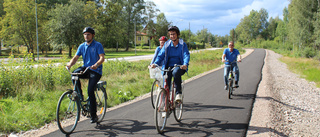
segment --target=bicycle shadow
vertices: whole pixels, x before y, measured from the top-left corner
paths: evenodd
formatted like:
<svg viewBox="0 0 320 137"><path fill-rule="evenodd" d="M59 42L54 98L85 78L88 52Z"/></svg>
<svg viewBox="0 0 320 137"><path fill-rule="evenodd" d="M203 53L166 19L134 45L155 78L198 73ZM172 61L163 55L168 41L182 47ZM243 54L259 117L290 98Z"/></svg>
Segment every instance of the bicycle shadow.
<svg viewBox="0 0 320 137"><path fill-rule="evenodd" d="M234 93L231 95L231 99L236 100L246 100L255 99L256 98L256 94L246 94Z"/></svg>
<svg viewBox="0 0 320 137"><path fill-rule="evenodd" d="M183 106L184 112L193 111L203 112L206 111L218 110L229 109L246 109L243 107L239 107L229 106L213 105L203 105L203 103L188 102L184 102Z"/></svg>

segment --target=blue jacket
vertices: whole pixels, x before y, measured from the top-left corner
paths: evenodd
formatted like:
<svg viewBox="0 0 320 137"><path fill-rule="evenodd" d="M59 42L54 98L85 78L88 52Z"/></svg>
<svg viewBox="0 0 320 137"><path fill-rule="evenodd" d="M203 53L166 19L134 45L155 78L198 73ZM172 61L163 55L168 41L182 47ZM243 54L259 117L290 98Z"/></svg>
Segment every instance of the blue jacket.
<svg viewBox="0 0 320 137"><path fill-rule="evenodd" d="M152 63L153 65L155 61L161 49L160 50L160 46L158 46L155 51L154 56L150 64L151 65ZM163 61L162 63L159 65L163 65Z"/></svg>
<svg viewBox="0 0 320 137"><path fill-rule="evenodd" d="M169 67L168 64L169 57L168 52L170 50L172 41L171 39L164 44L164 48L161 49L154 63L160 66L162 61L165 61L162 63L164 63L162 68L167 68ZM179 46L182 46L181 54L180 59L181 62L177 63L177 65L189 65L190 58L190 54L186 43L181 39L179 39Z"/></svg>

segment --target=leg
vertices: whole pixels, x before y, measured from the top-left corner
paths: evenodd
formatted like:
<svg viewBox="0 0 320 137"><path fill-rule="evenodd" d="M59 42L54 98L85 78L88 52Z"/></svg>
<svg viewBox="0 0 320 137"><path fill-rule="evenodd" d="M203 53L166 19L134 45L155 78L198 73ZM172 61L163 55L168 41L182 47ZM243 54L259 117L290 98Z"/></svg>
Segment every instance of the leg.
<svg viewBox="0 0 320 137"><path fill-rule="evenodd" d="M235 73L235 86L238 87L239 75L239 69L237 65L236 64L233 68L233 70Z"/></svg>
<svg viewBox="0 0 320 137"><path fill-rule="evenodd" d="M228 75L230 71L230 66L225 66L224 69L224 77L225 85L228 85Z"/></svg>
<svg viewBox="0 0 320 137"><path fill-rule="evenodd" d="M101 75L93 71L89 70L88 71L90 72L88 88L88 93L90 105L89 107L90 107L91 118L92 120L91 122L93 123L97 121L96 118L97 120L97 114L96 116L97 109L96 111L97 107L95 93L94 94L96 87L96 86L101 77Z"/></svg>
<svg viewBox="0 0 320 137"><path fill-rule="evenodd" d="M182 80L181 77L186 71L182 69L181 69L178 67L174 69L172 73L173 73L174 81L174 82L176 89L177 94L182 94L181 87Z"/></svg>
<svg viewBox="0 0 320 137"><path fill-rule="evenodd" d="M172 76L172 72L164 72L167 73L167 77L168 75L167 80L167 85L169 88L170 90L171 86Z"/></svg>
<svg viewBox="0 0 320 137"><path fill-rule="evenodd" d="M77 81L72 80L72 81L74 85L76 81L77 82L77 87L76 88L80 91L81 97L83 100L82 96L83 98L83 93L82 92L80 78L86 78L87 77L85 73L84 75L79 75L79 79ZM87 68L83 66L82 66L78 68L73 71L73 73L80 73L80 71L83 71Z"/></svg>

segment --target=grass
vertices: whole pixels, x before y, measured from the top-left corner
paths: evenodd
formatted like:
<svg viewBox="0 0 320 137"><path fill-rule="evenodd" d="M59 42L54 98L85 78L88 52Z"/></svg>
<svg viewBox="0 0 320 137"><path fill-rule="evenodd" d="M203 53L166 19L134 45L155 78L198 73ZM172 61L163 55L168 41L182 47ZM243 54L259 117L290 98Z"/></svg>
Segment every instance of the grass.
<svg viewBox="0 0 320 137"><path fill-rule="evenodd" d="M280 60L288 65L289 70L300 75L302 79L303 78L306 79L306 80L315 82L317 87L320 87L320 65L318 60L308 58L304 58L286 57L282 57Z"/></svg>
<svg viewBox="0 0 320 137"><path fill-rule="evenodd" d="M56 66L52 63L56 61L52 61L48 62L48 66L40 66L37 68L31 67L34 66L30 62L25 64L15 63L19 65L19 69L12 68L8 66L4 67L0 62L0 99L0 124L0 132L5 133L25 131L38 128L55 120L55 113L57 102L61 94L67 89L73 88L68 72L65 70L63 65ZM107 81L108 107L113 106L150 92L150 88L154 79L149 79L149 72L147 67L150 61L151 60L145 60L143 61L132 62L122 61L108 61L103 64L103 75L101 79ZM223 50L217 50L215 51L203 51L191 54L190 64L188 74L183 75L183 79L186 80L192 77L215 68L221 65L220 58ZM85 96L87 96L86 93L87 84L82 84L82 88ZM75 69L82 64L77 64L71 69ZM82 80L81 83L87 83L87 80Z"/></svg>

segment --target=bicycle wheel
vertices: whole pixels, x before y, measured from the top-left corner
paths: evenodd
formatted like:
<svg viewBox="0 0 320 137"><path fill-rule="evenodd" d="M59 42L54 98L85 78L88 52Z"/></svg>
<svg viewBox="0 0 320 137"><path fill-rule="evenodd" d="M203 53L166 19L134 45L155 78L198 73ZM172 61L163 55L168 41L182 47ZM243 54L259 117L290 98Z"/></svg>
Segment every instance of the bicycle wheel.
<svg viewBox="0 0 320 137"><path fill-rule="evenodd" d="M157 97L154 111L154 115L155 125L158 132L158 133L162 134L164 130L166 124L167 118L167 110L166 106L168 102L166 92L164 89L161 89L158 94Z"/></svg>
<svg viewBox="0 0 320 137"><path fill-rule="evenodd" d="M182 97L181 101L175 102L177 101L174 101L175 105L174 106L174 117L177 122L180 122L182 118L183 106L183 96L184 98L183 93L182 91ZM174 95L176 95L176 89L174 89Z"/></svg>
<svg viewBox="0 0 320 137"><path fill-rule="evenodd" d="M78 97L72 95L73 91L71 90L64 92L61 96L58 103L56 112L57 122L59 129L65 134L71 134L74 130L76 127L79 120L80 114L80 106Z"/></svg>
<svg viewBox="0 0 320 137"><path fill-rule="evenodd" d="M151 99L152 107L155 108L155 103L158 93L160 86L160 82L157 80L156 79L153 83L151 90Z"/></svg>
<svg viewBox="0 0 320 137"><path fill-rule="evenodd" d="M98 117L98 121L96 122L101 122L103 119L105 115L107 107L107 96L106 91L104 87L100 87L96 90L95 94L97 105L97 112L96 112Z"/></svg>
<svg viewBox="0 0 320 137"><path fill-rule="evenodd" d="M228 94L228 98L231 99L231 97L233 89L233 79L231 80L229 80Z"/></svg>

